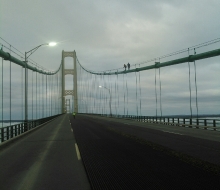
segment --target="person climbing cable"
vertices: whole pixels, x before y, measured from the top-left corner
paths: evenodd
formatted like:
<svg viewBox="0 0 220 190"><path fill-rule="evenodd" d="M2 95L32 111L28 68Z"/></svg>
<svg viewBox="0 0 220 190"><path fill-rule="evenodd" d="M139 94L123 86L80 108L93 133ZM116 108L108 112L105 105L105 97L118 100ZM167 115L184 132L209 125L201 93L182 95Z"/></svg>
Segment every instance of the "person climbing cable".
<svg viewBox="0 0 220 190"><path fill-rule="evenodd" d="M128 70L130 70L130 64L129 63L127 64Z"/></svg>

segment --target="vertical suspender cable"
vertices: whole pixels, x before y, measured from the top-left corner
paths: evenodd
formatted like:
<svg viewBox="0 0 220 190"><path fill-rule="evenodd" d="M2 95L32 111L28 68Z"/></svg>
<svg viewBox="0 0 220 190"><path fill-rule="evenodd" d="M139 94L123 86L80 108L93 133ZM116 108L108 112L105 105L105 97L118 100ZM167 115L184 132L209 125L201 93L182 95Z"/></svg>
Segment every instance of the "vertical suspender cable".
<svg viewBox="0 0 220 190"><path fill-rule="evenodd" d="M33 87L34 89L33 84L33 75L34 75L32 70L32 121L33 119Z"/></svg>
<svg viewBox="0 0 220 190"><path fill-rule="evenodd" d="M52 93L54 89L54 85L55 75L51 75L49 76L50 78L50 91L49 89L50 95L50 116L54 115L53 114L53 111L54 111L55 107L54 106L54 109L53 108L53 104L55 106L55 102L53 103L53 94L55 93Z"/></svg>
<svg viewBox="0 0 220 190"><path fill-rule="evenodd" d="M118 100L117 113L118 116L119 112L118 114L119 107L119 92L118 85L119 81L118 80L118 74L117 75L117 90ZM118 71L117 69L117 74L118 72Z"/></svg>
<svg viewBox="0 0 220 190"><path fill-rule="evenodd" d="M98 95L97 94L98 90L96 90L95 93L95 113L97 114L98 113L97 106L98 105L97 102ZM98 84L97 80L98 76L95 76L95 81L96 89L98 89L99 88L97 84Z"/></svg>
<svg viewBox="0 0 220 190"><path fill-rule="evenodd" d="M10 61L10 127L11 125L11 59ZM10 55L11 53L11 44L10 46Z"/></svg>
<svg viewBox="0 0 220 190"><path fill-rule="evenodd" d="M136 107L137 117L138 115L138 110L137 97L137 75L135 70L136 84ZM135 69L136 69L136 63L135 65Z"/></svg>
<svg viewBox="0 0 220 190"><path fill-rule="evenodd" d="M48 116L51 116L51 77L54 75L48 75L48 99L49 97L48 104L48 110L49 108L48 112Z"/></svg>
<svg viewBox="0 0 220 190"><path fill-rule="evenodd" d="M157 116L157 86L156 73L156 67L155 69L155 93L156 107L156 118Z"/></svg>
<svg viewBox="0 0 220 190"><path fill-rule="evenodd" d="M124 98L124 116L125 114L125 88L124 85L125 87L124 82L124 73L123 75L123 86Z"/></svg>
<svg viewBox="0 0 220 190"><path fill-rule="evenodd" d="M3 57L2 59L2 128L3 126L3 105L4 107L3 100L4 94L3 87L3 83L4 85L3 80Z"/></svg>
<svg viewBox="0 0 220 190"><path fill-rule="evenodd" d="M50 95L50 116L54 115L52 113L53 109L52 104L53 98L52 93L53 83L54 79L53 81L54 75L50 75L50 91L49 89Z"/></svg>
<svg viewBox="0 0 220 190"><path fill-rule="evenodd" d="M140 109L139 107L140 111L140 116L142 116L141 102L141 97L142 99L141 94L141 89L140 76L140 71L139 74L139 95L140 101L139 99L140 103ZM140 63L139 66L140 68Z"/></svg>
<svg viewBox="0 0 220 190"><path fill-rule="evenodd" d="M126 88L127 100L126 104L127 102L127 117L128 115L128 92L127 79L127 72L126 75Z"/></svg>
<svg viewBox="0 0 220 190"><path fill-rule="evenodd" d="M90 82L90 95L91 109L91 113L93 113L93 107L94 109L93 105L94 101L93 103L93 94L94 90L91 90L95 88L94 85L94 78L93 80L94 75L93 74L89 74L91 75L91 79L92 79Z"/></svg>
<svg viewBox="0 0 220 190"><path fill-rule="evenodd" d="M38 106L39 104L38 108L37 112L38 110L38 119L41 118L41 112L42 114L41 109L41 75L42 74L38 73Z"/></svg>
<svg viewBox="0 0 220 190"><path fill-rule="evenodd" d="M190 68L190 64L188 61L189 75L189 85L190 99L190 107L191 119L192 117L192 111L191 98L191 84L190 75L191 77ZM189 55L189 47L188 49L188 57Z"/></svg>
<svg viewBox="0 0 220 190"><path fill-rule="evenodd" d="M197 119L198 117L198 105L197 92L197 79L196 66L195 62L194 60L194 65L195 77L195 81L196 95L196 101L197 115ZM194 49L194 56L196 54L195 47Z"/></svg>
<svg viewBox="0 0 220 190"><path fill-rule="evenodd" d="M56 72L55 79L55 87L54 91L57 92L54 94L57 94L57 98L55 95L55 101L54 99L55 103L55 115L60 113L58 112L59 106L59 99L60 97L58 83L59 75L59 71L57 74Z"/></svg>
<svg viewBox="0 0 220 190"><path fill-rule="evenodd" d="M48 81L47 89L47 93L48 99L47 97L48 103L47 105L48 109L48 116L51 116L51 109L50 102L51 104L50 90L51 82L50 81L50 77L53 75L47 75Z"/></svg>
<svg viewBox="0 0 220 190"><path fill-rule="evenodd" d="M95 113L95 95L97 84L96 86L95 80L96 76L94 73L91 87L92 97L92 101L93 105L92 103L93 107L93 112L91 113Z"/></svg>
<svg viewBox="0 0 220 190"><path fill-rule="evenodd" d="M110 114L112 114L111 106L112 104L112 88L111 75L107 75L109 76L108 79L109 77L108 83L109 81L109 102L110 110Z"/></svg>
<svg viewBox="0 0 220 190"><path fill-rule="evenodd" d="M116 85L117 75L115 75L115 98L116 100ZM115 114L117 115L116 102L118 101L115 100Z"/></svg>
<svg viewBox="0 0 220 190"><path fill-rule="evenodd" d="M160 66L159 69L159 76L160 90L160 106L161 118L162 116L162 107L161 94L161 84L160 71ZM159 62L160 62L160 61L159 60Z"/></svg>
<svg viewBox="0 0 220 190"><path fill-rule="evenodd" d="M22 119L23 120L24 120L23 113L24 109L23 111L23 104L24 106L23 101L23 82L24 84L23 79L23 67L21 67L21 76L22 74L21 79L22 79L21 82L21 95L22 95L21 99L21 103L22 109L21 107L22 111L21 113Z"/></svg>
<svg viewBox="0 0 220 190"><path fill-rule="evenodd" d="M54 86L53 90L55 91L53 91L54 97L54 105L55 103L54 108L54 115L58 114L57 111L57 105L58 101L57 100L59 97L59 95L57 87L57 81L58 73L56 73L54 77ZM57 94L57 98L56 96Z"/></svg>
<svg viewBox="0 0 220 190"><path fill-rule="evenodd" d="M35 112L36 116L36 120L37 118L37 71L36 74L36 83L35 81L36 89L36 96L35 94L36 100L36 114Z"/></svg>
<svg viewBox="0 0 220 190"><path fill-rule="evenodd" d="M47 75L48 79L47 89L48 99L48 105L47 103L48 111L48 117L51 116L51 106L50 102L51 104L50 90L50 85L51 81L50 80L52 75Z"/></svg>
<svg viewBox="0 0 220 190"><path fill-rule="evenodd" d="M46 114L45 115L47 118L48 114L48 109L47 98L47 94L48 90L47 92L48 84L47 83L48 79L47 81L47 75L45 76L46 80L46 110L45 108Z"/></svg>
<svg viewBox="0 0 220 190"><path fill-rule="evenodd" d="M39 82L38 86L39 88L38 97L38 101L39 105L38 108L39 106L38 111L38 118L40 119L42 115L42 110L40 109L42 109L41 105L42 107L41 102L42 104L41 97L42 97L41 94L42 89L41 80L41 75L42 74L38 73Z"/></svg>
<svg viewBox="0 0 220 190"><path fill-rule="evenodd" d="M41 102L42 102L41 106L42 112L41 110L42 115L41 118L44 118L44 85L43 87L44 82L43 78L43 74L41 74L41 87L42 85L41 90Z"/></svg>
<svg viewBox="0 0 220 190"><path fill-rule="evenodd" d="M60 83L59 82L61 81L60 74L62 70L61 68L60 70L57 74L57 95L58 93L57 102L57 113L56 111L57 114L61 113L61 109L60 105L61 105L62 96L60 88Z"/></svg>
<svg viewBox="0 0 220 190"><path fill-rule="evenodd" d="M106 97L107 99L106 95L107 94L103 92L104 94L104 114L108 113L106 111L106 110L105 106L107 102L106 101ZM104 86L106 86L105 77L105 75L103 75L104 82Z"/></svg>
<svg viewBox="0 0 220 190"><path fill-rule="evenodd" d="M95 95L97 87L96 80L96 75L94 75L93 82L92 88L93 87L92 91L93 93L92 92L93 104L93 113L95 113L95 98L96 96Z"/></svg>

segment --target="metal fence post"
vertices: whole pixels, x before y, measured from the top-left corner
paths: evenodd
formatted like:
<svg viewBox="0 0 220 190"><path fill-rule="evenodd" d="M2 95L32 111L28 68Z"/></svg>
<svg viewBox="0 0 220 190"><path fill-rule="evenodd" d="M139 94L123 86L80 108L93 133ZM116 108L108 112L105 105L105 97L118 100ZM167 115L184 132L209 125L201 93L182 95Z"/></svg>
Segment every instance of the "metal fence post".
<svg viewBox="0 0 220 190"><path fill-rule="evenodd" d="M1 128L1 142L4 142L4 128Z"/></svg>
<svg viewBox="0 0 220 190"><path fill-rule="evenodd" d="M7 141L9 138L9 127L7 127Z"/></svg>

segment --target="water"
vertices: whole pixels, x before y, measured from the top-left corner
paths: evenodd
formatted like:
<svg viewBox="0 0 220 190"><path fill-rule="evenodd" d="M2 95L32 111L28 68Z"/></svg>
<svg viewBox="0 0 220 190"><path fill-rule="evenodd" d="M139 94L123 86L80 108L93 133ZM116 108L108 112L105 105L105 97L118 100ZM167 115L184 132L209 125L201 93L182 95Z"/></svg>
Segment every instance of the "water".
<svg viewBox="0 0 220 190"><path fill-rule="evenodd" d="M203 118L198 118L201 119L207 119L216 120L220 120L220 117L205 117Z"/></svg>
<svg viewBox="0 0 220 190"><path fill-rule="evenodd" d="M1 121L0 126L0 128L10 126L10 122L4 122L2 123ZM11 122L11 125L13 125L21 123L22 122Z"/></svg>

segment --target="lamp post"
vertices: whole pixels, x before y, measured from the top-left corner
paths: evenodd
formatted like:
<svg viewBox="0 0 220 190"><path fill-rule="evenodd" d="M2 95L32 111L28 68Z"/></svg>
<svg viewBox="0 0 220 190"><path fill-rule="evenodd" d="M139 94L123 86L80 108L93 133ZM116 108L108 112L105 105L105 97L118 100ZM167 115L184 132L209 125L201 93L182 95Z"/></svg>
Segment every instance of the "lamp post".
<svg viewBox="0 0 220 190"><path fill-rule="evenodd" d="M102 87L108 90L109 92L110 99L109 100L110 113L110 117L112 117L111 104L111 93L110 89L103 86L99 86L99 88L103 88Z"/></svg>
<svg viewBox="0 0 220 190"><path fill-rule="evenodd" d="M42 46L46 45L50 46L54 46L57 44L54 42L50 42L52 43L48 43L42 44L34 48L27 52L25 52L25 122L29 121L28 120L28 67L27 69L28 65L28 60L29 56L35 52L36 50Z"/></svg>

